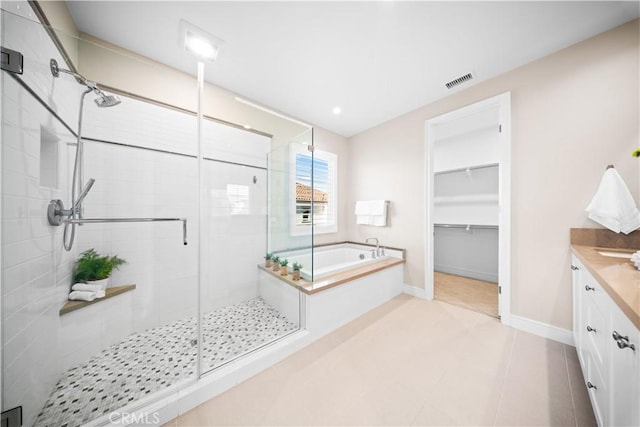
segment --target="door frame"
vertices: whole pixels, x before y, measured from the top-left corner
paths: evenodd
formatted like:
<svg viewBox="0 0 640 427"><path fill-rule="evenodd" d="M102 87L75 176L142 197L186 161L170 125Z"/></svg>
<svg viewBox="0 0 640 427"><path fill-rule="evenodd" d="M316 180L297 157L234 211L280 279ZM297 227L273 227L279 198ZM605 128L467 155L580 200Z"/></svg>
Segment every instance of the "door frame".
<svg viewBox="0 0 640 427"><path fill-rule="evenodd" d="M425 121L425 187L426 191L424 217L425 230L424 237L425 293L425 297L432 301L434 297L434 282L433 278L434 270L434 228L433 217L434 207L433 203L434 193L434 167L433 163L435 139L431 130L435 125L453 120L491 108L498 108L499 114L499 141L500 145L499 164L499 196L498 216L499 238L499 267L498 272L500 292L499 297L499 313L502 324L510 325L511 321L511 210L511 102L510 91L432 118Z"/></svg>

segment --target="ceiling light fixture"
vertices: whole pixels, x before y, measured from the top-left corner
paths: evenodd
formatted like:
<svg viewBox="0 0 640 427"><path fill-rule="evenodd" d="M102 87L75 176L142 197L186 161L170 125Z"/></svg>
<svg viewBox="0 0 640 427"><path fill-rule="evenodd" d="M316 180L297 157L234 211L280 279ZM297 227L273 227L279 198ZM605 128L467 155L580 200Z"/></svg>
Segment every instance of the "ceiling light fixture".
<svg viewBox="0 0 640 427"><path fill-rule="evenodd" d="M184 49L197 57L214 63L216 59L223 41L217 37L194 25L184 20L180 20L180 32L182 37Z"/></svg>
<svg viewBox="0 0 640 427"><path fill-rule="evenodd" d="M341 113L341 108L338 106L337 106L333 108L332 113L335 115L340 115Z"/></svg>

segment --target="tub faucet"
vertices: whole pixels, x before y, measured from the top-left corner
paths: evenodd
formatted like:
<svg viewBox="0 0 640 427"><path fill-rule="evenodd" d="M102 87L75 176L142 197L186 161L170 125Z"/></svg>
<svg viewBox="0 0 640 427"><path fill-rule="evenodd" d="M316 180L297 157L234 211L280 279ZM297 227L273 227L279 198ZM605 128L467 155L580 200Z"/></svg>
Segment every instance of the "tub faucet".
<svg viewBox="0 0 640 427"><path fill-rule="evenodd" d="M375 240L376 245L375 256L380 256L380 251L379 242L377 238L373 237L369 238L366 238L365 243L368 243L370 239L371 240Z"/></svg>

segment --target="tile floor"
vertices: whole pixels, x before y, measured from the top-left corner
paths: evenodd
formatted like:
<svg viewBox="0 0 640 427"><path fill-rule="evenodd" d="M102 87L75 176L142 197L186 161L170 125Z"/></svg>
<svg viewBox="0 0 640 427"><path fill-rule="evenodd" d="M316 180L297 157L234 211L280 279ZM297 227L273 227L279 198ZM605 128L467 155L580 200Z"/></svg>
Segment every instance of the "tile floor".
<svg viewBox="0 0 640 427"><path fill-rule="evenodd" d="M124 406L136 400L195 376L197 359L197 347L192 341L197 337L196 318L192 317L131 335L124 340L107 348L87 363L71 369L63 374L35 422L33 426L62 427L78 426ZM211 369L231 360L240 355L297 329L297 325L291 323L259 297L235 305L226 307L207 313L203 317L203 355L204 371Z"/></svg>
<svg viewBox="0 0 640 427"><path fill-rule="evenodd" d="M455 275L443 273L434 272L434 297L438 300L442 301L498 318L499 313L498 298L498 288L497 284Z"/></svg>
<svg viewBox="0 0 640 427"><path fill-rule="evenodd" d="M319 340L256 376L170 422L168 426L256 425L410 425L593 426L595 422L574 348L501 325L496 319L439 301L429 301L401 295Z"/></svg>

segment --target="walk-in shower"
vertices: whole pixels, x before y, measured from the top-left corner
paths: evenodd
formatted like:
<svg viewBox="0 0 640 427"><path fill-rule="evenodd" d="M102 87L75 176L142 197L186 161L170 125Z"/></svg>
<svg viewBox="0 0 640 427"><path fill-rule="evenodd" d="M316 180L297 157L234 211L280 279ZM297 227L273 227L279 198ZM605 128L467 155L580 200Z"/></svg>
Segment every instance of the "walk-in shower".
<svg viewBox="0 0 640 427"><path fill-rule="evenodd" d="M71 59L67 61L48 26L6 10L17 2L1 2L1 45L22 53L26 59L22 76L0 71L2 114L0 161L3 186L0 196L3 217L0 225L2 322L2 411L21 407L25 426L103 425L168 399L178 399L197 388L227 384L226 375L242 375L262 363L260 349L271 355L301 328L301 297L294 287L288 300L261 286L258 275L266 252L273 246L268 237L270 218L279 225L287 223L285 200L290 159L285 148L266 158L274 146L287 145L288 133L276 144L270 135L160 103L165 88L176 87L171 70L67 34ZM78 254L89 249L127 259L127 264L113 274L106 296L88 303L74 301L75 310L66 310ZM270 231L282 234L277 249L310 245L310 236L288 241L285 228ZM118 76L134 76L144 66L146 80L132 94ZM179 219L189 223L189 246L179 240ZM72 66L73 56L80 55L81 74ZM36 3L21 1L21 12ZM107 62L119 72L105 74ZM253 123L269 130L268 120ZM284 129L286 123L278 122L270 128ZM193 95L199 89L193 78ZM49 205L49 222L43 217Z"/></svg>
<svg viewBox="0 0 640 427"><path fill-rule="evenodd" d="M81 94L78 117L77 139L71 187L71 209L65 209L61 199L54 199L49 202L47 213L47 217L50 225L58 226L64 223L63 246L68 252L72 249L75 238L76 226L81 224L119 222L145 222L168 221L183 221L183 244L187 246L187 218L95 218L87 219L83 218L83 208L82 203L96 181L91 177L83 187L84 157L84 142L82 138L82 126L84 99L86 95L92 92L99 96L93 101L101 108L116 106L122 102L117 96L104 93L94 81L89 80L80 74L70 70L60 68L56 60L52 58L50 62L50 70L53 77L58 78L61 72L73 76L79 84L84 85L87 89Z"/></svg>

